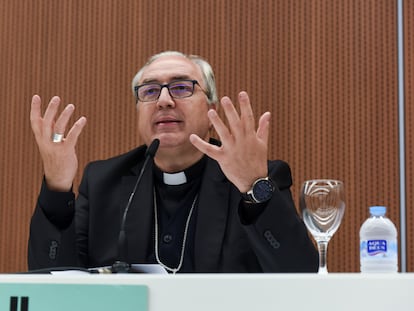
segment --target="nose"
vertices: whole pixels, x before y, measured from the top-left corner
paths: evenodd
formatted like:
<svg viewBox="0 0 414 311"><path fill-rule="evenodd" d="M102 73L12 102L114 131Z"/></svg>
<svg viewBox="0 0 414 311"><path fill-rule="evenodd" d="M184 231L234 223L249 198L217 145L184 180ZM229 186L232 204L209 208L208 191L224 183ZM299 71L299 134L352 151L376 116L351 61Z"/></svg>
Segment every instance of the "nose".
<svg viewBox="0 0 414 311"><path fill-rule="evenodd" d="M160 108L171 108L175 107L175 103L169 92L167 87L163 87L161 90L157 103L157 106Z"/></svg>

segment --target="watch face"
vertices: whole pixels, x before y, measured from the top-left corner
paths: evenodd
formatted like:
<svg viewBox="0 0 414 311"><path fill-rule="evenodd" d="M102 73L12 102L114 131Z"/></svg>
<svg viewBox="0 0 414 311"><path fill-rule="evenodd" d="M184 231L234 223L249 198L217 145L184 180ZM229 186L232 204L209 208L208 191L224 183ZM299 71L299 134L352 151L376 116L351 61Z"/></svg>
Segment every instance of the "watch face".
<svg viewBox="0 0 414 311"><path fill-rule="evenodd" d="M268 180L264 179L260 180L254 185L253 190L253 195L256 201L260 202L264 202L270 199L272 196L274 189L272 182Z"/></svg>

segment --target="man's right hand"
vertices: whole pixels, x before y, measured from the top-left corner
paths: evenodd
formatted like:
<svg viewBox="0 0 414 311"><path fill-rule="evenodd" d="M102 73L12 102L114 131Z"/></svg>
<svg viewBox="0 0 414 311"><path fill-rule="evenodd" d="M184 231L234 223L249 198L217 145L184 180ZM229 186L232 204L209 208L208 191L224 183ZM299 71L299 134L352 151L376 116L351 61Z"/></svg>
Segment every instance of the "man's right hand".
<svg viewBox="0 0 414 311"><path fill-rule="evenodd" d="M68 124L75 108L73 104L68 104L59 116L57 115L61 99L56 96L51 99L47 108L43 116L41 114L41 100L38 95L34 95L32 99L30 117L31 125L43 162L44 171L47 185L50 190L55 191L70 191L78 168L78 161L75 148L79 136L86 124L86 117L81 117L75 122L71 128L67 131ZM62 134L64 138L59 142L53 142L51 137L55 134Z"/></svg>

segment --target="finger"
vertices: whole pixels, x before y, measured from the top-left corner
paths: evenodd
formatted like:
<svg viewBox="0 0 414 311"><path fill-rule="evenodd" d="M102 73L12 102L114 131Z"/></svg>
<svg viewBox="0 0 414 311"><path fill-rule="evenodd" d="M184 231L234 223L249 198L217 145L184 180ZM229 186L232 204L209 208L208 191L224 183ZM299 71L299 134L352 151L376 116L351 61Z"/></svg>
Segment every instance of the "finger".
<svg viewBox="0 0 414 311"><path fill-rule="evenodd" d="M56 115L61 101L59 97L58 96L54 96L50 101L46 110L43 117L44 120L49 123L53 121L54 120Z"/></svg>
<svg viewBox="0 0 414 311"><path fill-rule="evenodd" d="M269 132L270 122L271 116L270 112L266 112L260 117L259 122L259 123L257 131L257 137L263 141L267 143L268 142Z"/></svg>
<svg viewBox="0 0 414 311"><path fill-rule="evenodd" d="M245 134L254 133L255 131L255 120L253 112L251 105L250 100L247 93L243 91L239 93L239 103L240 107L241 117L240 117L244 128Z"/></svg>
<svg viewBox="0 0 414 311"><path fill-rule="evenodd" d="M85 117L81 117L74 123L72 127L69 131L66 138L65 137L65 142L70 143L68 144L76 145L78 138L83 129L87 122L87 120Z"/></svg>
<svg viewBox="0 0 414 311"><path fill-rule="evenodd" d="M61 100L58 96L54 96L50 101L48 106L44 114L43 119L43 127L44 135L51 136L53 130L55 120Z"/></svg>
<svg viewBox="0 0 414 311"><path fill-rule="evenodd" d="M73 113L75 108L73 104L68 104L70 105L67 105L58 118L55 123L54 128L54 133L63 134L64 134L68 123Z"/></svg>
<svg viewBox="0 0 414 311"><path fill-rule="evenodd" d="M41 130L41 122L40 124L41 118L41 100L39 96L35 94L32 98L30 114L30 119L32 130L36 136L37 135L39 134Z"/></svg>
<svg viewBox="0 0 414 311"><path fill-rule="evenodd" d="M217 159L217 157L219 153L220 147L211 144L205 141L195 134L191 134L189 138L191 143L201 152L205 154L214 159Z"/></svg>
<svg viewBox="0 0 414 311"><path fill-rule="evenodd" d="M223 97L221 101L221 105L223 109L230 128L231 133L236 136L240 135L244 135L244 132L241 123L240 117L236 109L229 97Z"/></svg>
<svg viewBox="0 0 414 311"><path fill-rule="evenodd" d="M225 144L229 143L232 138L232 136L228 128L227 127L218 115L216 111L217 110L211 109L208 111L208 115L209 119L220 138L224 145Z"/></svg>

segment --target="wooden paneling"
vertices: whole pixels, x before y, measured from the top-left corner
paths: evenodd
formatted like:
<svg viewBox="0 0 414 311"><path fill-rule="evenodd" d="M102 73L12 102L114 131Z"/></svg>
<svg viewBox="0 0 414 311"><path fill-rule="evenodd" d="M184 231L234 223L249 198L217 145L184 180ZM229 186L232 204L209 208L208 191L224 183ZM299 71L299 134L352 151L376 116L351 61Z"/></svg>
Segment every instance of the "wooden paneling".
<svg viewBox="0 0 414 311"><path fill-rule="evenodd" d="M404 57L405 103L405 123L406 129L405 133L406 181L406 205L407 227L407 271L414 271L414 243L413 239L414 235L414 178L414 121L414 1L404 1Z"/></svg>
<svg viewBox="0 0 414 311"><path fill-rule="evenodd" d="M306 179L320 177L338 178L345 182L347 203L344 221L328 247L328 269L333 272L359 271L358 229L368 214L368 205L383 204L389 206L389 215L398 227L399 215L399 190L396 1L380 0L314 0L231 0L181 1L144 0L104 1L94 0L52 1L0 0L0 75L1 103L0 141L4 148L0 155L0 273L26 270L26 251L29 222L41 181L42 165L30 130L29 117L30 100L33 94L40 94L45 103L54 95L60 95L65 103L73 103L77 106L76 116L85 115L89 120L77 148L80 162L78 184L84 165L89 161L119 154L139 144L134 103L130 86L131 79L147 57L162 50L172 49L205 56L215 68L219 94L235 98L240 89L249 91L257 116L268 110L273 113L269 157L286 159L291 165L294 179L293 194L297 203L301 182ZM406 51L411 54L406 75L407 83L413 84L412 30L408 30ZM412 4L407 4L406 26L412 23L414 13ZM406 95L412 104L412 88ZM409 213L410 225L414 216ZM410 258L414 255L410 244ZM414 269L410 259L410 270Z"/></svg>

